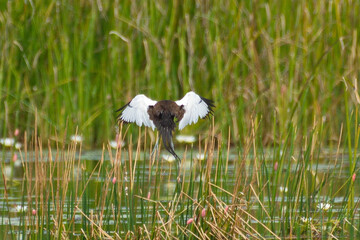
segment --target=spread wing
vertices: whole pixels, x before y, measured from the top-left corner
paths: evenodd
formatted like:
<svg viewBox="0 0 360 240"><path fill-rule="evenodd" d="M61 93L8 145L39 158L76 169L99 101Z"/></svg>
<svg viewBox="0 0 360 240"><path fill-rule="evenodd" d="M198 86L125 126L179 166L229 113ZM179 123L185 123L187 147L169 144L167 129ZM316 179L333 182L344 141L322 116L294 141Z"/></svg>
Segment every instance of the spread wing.
<svg viewBox="0 0 360 240"><path fill-rule="evenodd" d="M149 98L142 94L135 96L129 103L117 110L117 112L120 112L118 116L117 117L118 120L127 123L131 123L135 122L138 126L142 126L143 125L149 127L151 127L154 131L155 127L155 126L152 120L151 121L149 117L148 110L149 106L154 106L157 102Z"/></svg>
<svg viewBox="0 0 360 240"><path fill-rule="evenodd" d="M185 112L182 118L179 123L179 130L183 129L186 125L189 125L197 122L199 118L204 118L209 115L207 114L211 114L213 113L213 109L211 108L215 107L212 100L207 99L202 97L191 91L186 94L181 100L176 101L176 105L183 106Z"/></svg>

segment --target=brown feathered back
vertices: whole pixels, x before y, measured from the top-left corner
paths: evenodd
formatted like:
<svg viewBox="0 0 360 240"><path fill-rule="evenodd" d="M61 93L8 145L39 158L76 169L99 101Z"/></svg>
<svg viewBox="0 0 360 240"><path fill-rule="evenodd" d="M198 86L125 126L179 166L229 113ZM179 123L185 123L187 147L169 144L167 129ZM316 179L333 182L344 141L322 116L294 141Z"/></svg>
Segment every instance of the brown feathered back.
<svg viewBox="0 0 360 240"><path fill-rule="evenodd" d="M159 131L162 138L165 149L168 151L178 159L179 159L174 150L172 138L172 134L176 126L175 119L176 117L177 121L181 120L185 112L182 106L178 106L174 101L167 100L163 100L158 102L153 106L149 106L148 111L149 116Z"/></svg>

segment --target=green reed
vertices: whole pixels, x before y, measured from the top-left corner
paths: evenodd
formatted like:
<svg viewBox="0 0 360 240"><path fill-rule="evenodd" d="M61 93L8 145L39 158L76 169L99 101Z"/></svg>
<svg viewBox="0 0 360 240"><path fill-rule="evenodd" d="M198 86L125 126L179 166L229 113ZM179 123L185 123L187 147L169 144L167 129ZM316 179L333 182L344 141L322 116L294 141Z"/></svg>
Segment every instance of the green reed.
<svg viewBox="0 0 360 240"><path fill-rule="evenodd" d="M225 133L229 126L233 126L232 142L242 144L249 129L249 118L261 119L264 145L271 146L274 134L286 137L289 121L298 126L299 135L305 136L310 129L313 121L327 120L324 126L324 141L328 144L335 144L341 123L346 122L344 101L343 78L352 83L358 78L359 26L359 3L355 1L333 2L322 1L318 2L244 2L224 1L199 4L193 1L104 3L97 1L82 1L74 2L65 0L54 3L13 1L0 6L0 29L2 33L0 40L0 97L2 104L0 132L2 136L11 136L15 128L31 133L37 108L39 132L44 141L56 129L61 136L66 126L74 132L77 125L88 146L100 146L114 135L115 115L114 110L128 101L137 93L144 93L155 99L177 99L190 89L215 100L217 106L216 117L223 120L216 123ZM273 118L272 113L276 114L278 132L273 132Z"/></svg>
<svg viewBox="0 0 360 240"><path fill-rule="evenodd" d="M30 135L15 138L24 144L21 157L24 165L21 205L27 205L29 210L20 214L20 229L31 232L31 236L73 238L73 232L89 237L131 238L135 236L146 238L179 236L183 238L203 238L206 233L213 238L244 237L257 238L261 236L311 238L336 236L356 239L359 235L358 200L358 143L359 139L357 79L359 75L359 18L360 4L356 1L330 1L306 2L296 1L254 2L218 1L213 3L136 1L104 3L100 1L64 1L54 2L12 1L0 4L0 110L0 137L14 137L15 128ZM216 101L215 122L208 133L209 122L187 127L185 133L202 133L204 138L195 146L185 146L192 159L198 150L206 153L206 161L191 161L191 172L183 171L184 178L190 180L176 192L159 188L149 192L151 185L174 184L174 170L168 179L161 174L167 164L157 155L152 163L148 157L157 134L134 127L118 130L114 111L140 92L154 99L177 99L190 89ZM325 149L336 153L334 166L345 169L344 160L349 160L347 178L338 180L335 170L319 174L319 162ZM74 155L78 150L103 146L103 156L110 156L110 161L101 160L94 166ZM112 153L106 144L118 132L131 144ZM339 211L317 209L318 202L342 205ZM83 147L68 141L70 135L77 132L84 137ZM0 230L4 234L9 231L12 238L16 235L14 226L2 224ZM11 177L0 182L9 187L19 183ZM56 153L55 158L46 163L44 150ZM9 213L13 207L6 196L2 206ZM2 147L1 170L5 169L5 154L9 149ZM229 169L229 149L236 158L233 162L234 170ZM163 202L163 190L173 203ZM197 217L205 207L207 218ZM5 214L1 218L2 223L11 217ZM192 217L195 224L185 224ZM4 189L4 197L12 192ZM10 168L14 171L14 164L10 160ZM333 200L341 197L341 204ZM301 217L314 221L301 221ZM11 148L12 154L19 151ZM138 223L138 213L142 224Z"/></svg>
<svg viewBox="0 0 360 240"><path fill-rule="evenodd" d="M24 171L21 181L22 190L21 206L27 206L28 210L23 210L19 213L14 213L6 198L2 204L8 205L7 214L17 214L20 218L20 226L1 225L2 236L6 237L30 234L42 238L54 237L75 239L79 236L116 239L123 238L170 238L176 236L189 239L218 238L246 237L253 238L269 237L276 239L282 237L312 238L334 236L356 239L359 234L356 228L359 220L356 216L358 208L354 201L356 193L351 171L343 181L331 169L338 166L345 169L341 159L331 162L327 171L318 172L320 160L324 154L322 146L323 123L314 123L312 130L302 141L302 148L295 148L298 138L297 127L290 125L285 141L271 148L264 148L260 137L261 121L255 129L255 120L245 139L245 144L229 157L228 153L231 135L226 141L221 132L215 130L215 118L209 130L196 144L184 146L190 163L183 161L181 171L183 183L177 183L177 176L173 164L165 162L158 153L151 160L153 141L149 138L151 130L137 130L142 135L134 141L131 132L121 126L120 140L126 140L127 146L114 150L104 145L100 160L90 162L82 157L82 144L67 141L65 135L61 143L49 139L47 150L44 154L43 144L34 137L29 142L25 134L24 150L20 152ZM197 160L194 156L197 151L205 152L205 161ZM317 207L321 204L331 204L326 210ZM338 158L340 152L329 150ZM169 189L162 188L164 185L174 185ZM335 198L342 198L342 202L334 202ZM4 214L1 221L5 222L8 218ZM163 175L164 171L173 172L168 175ZM341 181L341 187L337 184L333 181Z"/></svg>

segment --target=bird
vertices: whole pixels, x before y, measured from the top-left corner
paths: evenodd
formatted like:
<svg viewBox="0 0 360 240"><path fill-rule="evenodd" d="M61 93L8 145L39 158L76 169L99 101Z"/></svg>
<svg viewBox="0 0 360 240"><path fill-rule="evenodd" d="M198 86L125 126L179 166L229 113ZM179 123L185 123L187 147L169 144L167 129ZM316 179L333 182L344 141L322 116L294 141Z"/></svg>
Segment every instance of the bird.
<svg viewBox="0 0 360 240"><path fill-rule="evenodd" d="M155 101L142 94L138 94L128 103L115 111L120 113L116 116L118 121L126 123L136 123L136 125L149 127L153 130L157 129L159 132L166 150L174 156L178 161L178 166L181 160L175 152L172 138L177 122L179 130L181 130L188 125L198 123L199 118L203 119L213 114L213 108L215 108L214 101L200 96L191 90L181 99L176 101L168 100Z"/></svg>

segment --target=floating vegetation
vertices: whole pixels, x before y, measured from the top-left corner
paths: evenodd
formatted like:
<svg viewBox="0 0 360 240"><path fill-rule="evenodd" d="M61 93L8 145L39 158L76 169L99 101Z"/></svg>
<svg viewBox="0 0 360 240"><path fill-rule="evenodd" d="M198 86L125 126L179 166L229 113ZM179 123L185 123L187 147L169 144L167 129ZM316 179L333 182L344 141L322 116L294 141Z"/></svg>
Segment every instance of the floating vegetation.
<svg viewBox="0 0 360 240"><path fill-rule="evenodd" d="M70 140L76 143L81 143L83 141L83 137L79 135L72 135L70 138Z"/></svg>
<svg viewBox="0 0 360 240"><path fill-rule="evenodd" d="M173 155L169 154L162 154L162 159L170 163L174 162L176 159Z"/></svg>
<svg viewBox="0 0 360 240"><path fill-rule="evenodd" d="M12 147L15 143L15 139L13 138L1 138L0 140L0 144L1 144L6 147Z"/></svg>
<svg viewBox="0 0 360 240"><path fill-rule="evenodd" d="M181 143L194 143L196 140L195 136L191 135L177 135L176 138L177 141Z"/></svg>

